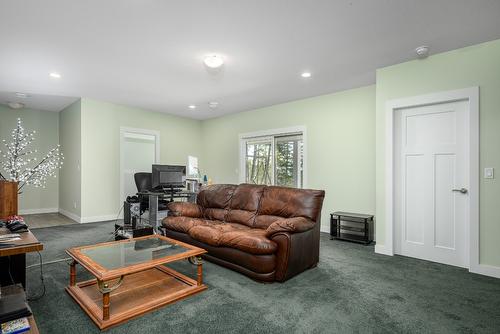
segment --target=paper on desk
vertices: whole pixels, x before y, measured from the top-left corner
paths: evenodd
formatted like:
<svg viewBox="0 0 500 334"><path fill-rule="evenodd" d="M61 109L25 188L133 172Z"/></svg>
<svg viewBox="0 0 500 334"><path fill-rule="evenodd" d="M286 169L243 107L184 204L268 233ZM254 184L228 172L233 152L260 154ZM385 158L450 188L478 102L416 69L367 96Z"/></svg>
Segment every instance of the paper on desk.
<svg viewBox="0 0 500 334"><path fill-rule="evenodd" d="M10 233L12 234L8 234L0 235L0 239L8 239L18 237L20 237L20 234L14 233Z"/></svg>
<svg viewBox="0 0 500 334"><path fill-rule="evenodd" d="M14 237L16 238L2 239L0 241L0 243L9 243L13 241L21 240L22 239L18 237Z"/></svg>

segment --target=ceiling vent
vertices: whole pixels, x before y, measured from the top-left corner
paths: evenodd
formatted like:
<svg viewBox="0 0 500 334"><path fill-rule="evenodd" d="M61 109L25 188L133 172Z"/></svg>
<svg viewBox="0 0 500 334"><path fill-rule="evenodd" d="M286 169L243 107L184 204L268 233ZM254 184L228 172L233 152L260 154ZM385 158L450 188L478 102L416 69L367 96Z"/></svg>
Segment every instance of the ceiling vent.
<svg viewBox="0 0 500 334"><path fill-rule="evenodd" d="M208 103L209 108L212 109L216 109L218 107L219 103L214 101L212 101Z"/></svg>

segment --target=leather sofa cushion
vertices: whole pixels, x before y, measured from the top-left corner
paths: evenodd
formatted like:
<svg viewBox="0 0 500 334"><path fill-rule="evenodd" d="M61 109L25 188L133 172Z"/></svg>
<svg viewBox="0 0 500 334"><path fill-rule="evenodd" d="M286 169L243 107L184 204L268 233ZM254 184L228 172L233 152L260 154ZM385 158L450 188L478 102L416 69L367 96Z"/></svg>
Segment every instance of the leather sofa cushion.
<svg viewBox="0 0 500 334"><path fill-rule="evenodd" d="M202 226L194 226L188 230L188 234L194 239L205 243L214 246L218 246L220 237L222 233L223 228L226 224L221 221L217 220L211 220L210 223L206 224Z"/></svg>
<svg viewBox="0 0 500 334"><path fill-rule="evenodd" d="M228 210L224 209L214 208L206 208L204 211L204 218L212 220L217 220L224 221L226 217Z"/></svg>
<svg viewBox="0 0 500 334"><path fill-rule="evenodd" d="M274 234L282 232L291 233L299 233L307 231L313 228L315 224L313 221L303 217L296 217L292 218L286 219L281 219L276 221L269 226L266 230L266 236L271 239Z"/></svg>
<svg viewBox="0 0 500 334"><path fill-rule="evenodd" d="M265 236L266 231L259 229L252 229L242 224L230 223L223 223L219 221L207 221L207 224L193 226L187 233L194 239L203 242L212 246L223 247L228 247L238 249L253 254L274 254L277 249L277 244Z"/></svg>
<svg viewBox="0 0 500 334"><path fill-rule="evenodd" d="M167 207L169 211L169 215L178 216L184 216L196 218L201 218L202 216L202 208L198 205L194 203L184 202L170 202L172 203L168 203Z"/></svg>
<svg viewBox="0 0 500 334"><path fill-rule="evenodd" d="M256 255L241 251L242 250L226 247L217 247L206 244L192 238L188 234L172 231L167 231L167 236L177 240L191 244L207 250L210 256L209 260L212 261L216 260L217 258L223 261L222 265L227 266L232 269L241 271L245 274L256 279L264 279L260 274L269 275L271 282L274 277L274 272L276 265L276 254ZM207 257L206 253L203 257ZM254 275L256 273L259 275Z"/></svg>
<svg viewBox="0 0 500 334"><path fill-rule="evenodd" d="M237 187L236 185L230 185L219 184L215 185L211 185L206 187L198 194L197 199L197 203L203 208L204 218L208 219L224 221L228 212L229 206L234 192Z"/></svg>
<svg viewBox="0 0 500 334"><path fill-rule="evenodd" d="M228 222L242 224L253 228L256 214L257 213L244 210L231 209L226 216L225 219Z"/></svg>
<svg viewBox="0 0 500 334"><path fill-rule="evenodd" d="M322 203L324 198L325 192L321 190L307 190L273 186L265 187L259 208L258 215L268 215L279 216L284 218L299 217L304 217L316 221L318 215L321 211Z"/></svg>
<svg viewBox="0 0 500 334"><path fill-rule="evenodd" d="M230 210L226 217L226 221L242 224L252 227L254 226L254 222L265 185L240 184L235 190L230 203Z"/></svg>
<svg viewBox="0 0 500 334"><path fill-rule="evenodd" d="M162 225L166 228L170 230L186 233L194 226L207 224L207 222L203 219L180 216L181 217L170 216L172 217L167 217L162 221Z"/></svg>
<svg viewBox="0 0 500 334"><path fill-rule="evenodd" d="M235 190L230 203L230 208L235 209L256 212L258 208L261 197L265 187L267 187L263 185L241 184Z"/></svg>
<svg viewBox="0 0 500 334"><path fill-rule="evenodd" d="M273 223L278 220L283 219L283 217L271 215L257 215L255 219L254 227L257 228L262 229L266 229Z"/></svg>
<svg viewBox="0 0 500 334"><path fill-rule="evenodd" d="M197 197L197 204L201 205L204 208L211 208L228 209L232 197L237 185L231 185L217 184L215 185L211 185L206 187L200 191Z"/></svg>
<svg viewBox="0 0 500 334"><path fill-rule="evenodd" d="M219 241L219 245L222 246L234 248L253 254L274 254L277 249L277 244L266 237L266 231L259 229L252 229L248 230L237 230L223 233Z"/></svg>

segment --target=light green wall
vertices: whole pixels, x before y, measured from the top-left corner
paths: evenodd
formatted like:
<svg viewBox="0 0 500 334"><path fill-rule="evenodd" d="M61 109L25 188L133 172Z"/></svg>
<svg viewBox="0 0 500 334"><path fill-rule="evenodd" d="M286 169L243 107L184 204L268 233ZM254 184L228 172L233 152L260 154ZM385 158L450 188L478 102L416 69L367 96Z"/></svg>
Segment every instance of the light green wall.
<svg viewBox="0 0 500 334"><path fill-rule="evenodd" d="M59 134L58 114L54 112L42 111L30 109L22 109L14 110L4 105L0 105L0 140L4 139L9 143L11 140L11 132L16 126L18 117L22 119L24 128L28 131L36 131L35 140L30 147L39 151L31 156L41 158L52 148L58 145L58 132ZM48 178L46 188L36 188L32 186L25 186L22 193L19 197L19 209L21 213L29 213L35 210L53 210L57 211L58 205L58 178ZM5 150L2 143L0 150Z"/></svg>
<svg viewBox="0 0 500 334"><path fill-rule="evenodd" d="M60 209L70 213L79 217L81 213L81 174L80 170L82 137L81 134L81 101L79 100L64 109L59 114L59 123L60 125L59 138L61 149L65 156L63 168L60 171L59 196L59 205Z"/></svg>
<svg viewBox="0 0 500 334"><path fill-rule="evenodd" d="M500 40L482 44L436 55L424 60L417 60L377 70L376 115L376 145L377 149L376 166L376 205L377 221L376 228L378 244L384 244L385 226L385 193L384 189L385 179L385 150L384 146L385 126L385 102L395 98L415 96L423 94L476 86L480 86L480 173L484 167L500 167ZM500 266L500 243L498 237L500 233L500 211L498 207L500 196L500 184L497 179L486 180L480 177L480 263L489 265Z"/></svg>
<svg viewBox="0 0 500 334"><path fill-rule="evenodd" d="M98 101L82 97L82 210L81 215L84 219L94 219L91 217L103 217L107 218L116 217L120 208L120 177L119 173L120 165L120 127L139 128L160 131L160 158L162 164L186 164L188 155L201 156L201 125L199 121L146 110Z"/></svg>
<svg viewBox="0 0 500 334"><path fill-rule="evenodd" d="M375 213L375 142L375 86L368 86L338 93L316 97L207 120L202 123L203 139L202 174L207 174L216 183L239 183L239 134L256 131L306 125L307 139L307 168L308 188L324 189L326 193L322 218L322 227L324 231L328 230L330 212L340 210L370 213Z"/></svg>

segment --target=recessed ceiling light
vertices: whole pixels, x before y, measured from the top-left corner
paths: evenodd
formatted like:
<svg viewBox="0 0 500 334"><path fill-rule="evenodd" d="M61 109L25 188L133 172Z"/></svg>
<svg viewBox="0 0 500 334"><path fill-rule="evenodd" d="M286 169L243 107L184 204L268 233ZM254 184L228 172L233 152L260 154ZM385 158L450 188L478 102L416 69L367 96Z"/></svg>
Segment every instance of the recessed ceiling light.
<svg viewBox="0 0 500 334"><path fill-rule="evenodd" d="M61 75L59 73L55 72L51 72L49 75L50 77L59 79L60 77L61 79Z"/></svg>
<svg viewBox="0 0 500 334"><path fill-rule="evenodd" d="M196 109L196 105L189 105L188 108L191 109Z"/></svg>
<svg viewBox="0 0 500 334"><path fill-rule="evenodd" d="M208 55L204 58L204 62L207 67L212 68L218 68L224 64L224 60L222 56L217 54L210 54L212 55Z"/></svg>
<svg viewBox="0 0 500 334"><path fill-rule="evenodd" d="M310 78L312 74L309 72L303 72L301 75L301 77L306 78Z"/></svg>
<svg viewBox="0 0 500 334"><path fill-rule="evenodd" d="M17 92L16 91L15 96L21 98L27 98L31 96L25 93Z"/></svg>
<svg viewBox="0 0 500 334"><path fill-rule="evenodd" d="M20 109L24 107L25 105L23 103L17 102L8 102L8 106L13 109Z"/></svg>
<svg viewBox="0 0 500 334"><path fill-rule="evenodd" d="M212 101L208 103L209 108L214 109L218 107L219 103L215 101Z"/></svg>

